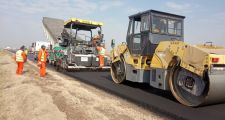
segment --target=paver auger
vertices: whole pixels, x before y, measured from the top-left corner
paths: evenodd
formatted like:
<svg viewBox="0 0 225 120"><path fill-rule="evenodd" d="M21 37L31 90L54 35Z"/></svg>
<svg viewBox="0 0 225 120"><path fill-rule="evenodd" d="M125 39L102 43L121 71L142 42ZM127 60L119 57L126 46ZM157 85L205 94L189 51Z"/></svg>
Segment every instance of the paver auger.
<svg viewBox="0 0 225 120"><path fill-rule="evenodd" d="M181 103L185 105L194 107L206 104L220 103L225 101L225 47L216 46L211 43L206 43L202 45L189 45L183 41L183 24L184 16L152 10L148 10L134 15L129 16L129 23L126 42L114 47L116 45L112 40L111 63L111 75L115 83L121 83L125 80L142 83L149 83L153 87L164 90L168 90L172 92L173 96Z"/></svg>

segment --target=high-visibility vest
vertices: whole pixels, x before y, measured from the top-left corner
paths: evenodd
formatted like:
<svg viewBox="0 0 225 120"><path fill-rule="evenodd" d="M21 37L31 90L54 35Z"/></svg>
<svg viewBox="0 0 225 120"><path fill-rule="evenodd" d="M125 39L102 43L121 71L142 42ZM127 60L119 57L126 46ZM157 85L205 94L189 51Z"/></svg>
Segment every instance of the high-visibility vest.
<svg viewBox="0 0 225 120"><path fill-rule="evenodd" d="M24 59L22 55L23 51L22 50L18 50L16 53L16 61L19 62L24 62Z"/></svg>
<svg viewBox="0 0 225 120"><path fill-rule="evenodd" d="M45 53L46 55L45 51L41 50L41 54L42 52L41 57L41 62L44 62L45 60Z"/></svg>
<svg viewBox="0 0 225 120"><path fill-rule="evenodd" d="M101 47L101 49L99 51L99 55L105 55L105 48Z"/></svg>

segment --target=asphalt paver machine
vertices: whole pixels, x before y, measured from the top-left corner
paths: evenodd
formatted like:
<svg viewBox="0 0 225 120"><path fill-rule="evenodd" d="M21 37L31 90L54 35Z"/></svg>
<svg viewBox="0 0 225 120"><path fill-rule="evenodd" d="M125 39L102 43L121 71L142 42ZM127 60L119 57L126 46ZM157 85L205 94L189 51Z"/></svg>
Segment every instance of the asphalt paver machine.
<svg viewBox="0 0 225 120"><path fill-rule="evenodd" d="M105 71L110 70L110 61L108 56L105 56L105 64L103 67L99 67L99 63L98 52L96 48L98 45L105 42L103 38L103 34L100 34L101 38L100 36L96 42L96 40L94 41L93 33L97 31L99 32L97 33L102 33L102 28L103 23L75 18L72 18L68 20L63 22L63 26L62 27L62 22L53 20L54 21L49 21L49 23L45 26L50 26L47 28L53 28L51 29L45 29L50 33L54 33L54 29L55 30L52 26L54 24L48 24L51 23L61 23L55 25L60 26L60 34L57 34L57 37L55 37L54 42L52 49L52 50L49 55L49 60L50 64L54 64L55 65L57 70L79 71ZM46 23L48 22L44 22L42 23Z"/></svg>

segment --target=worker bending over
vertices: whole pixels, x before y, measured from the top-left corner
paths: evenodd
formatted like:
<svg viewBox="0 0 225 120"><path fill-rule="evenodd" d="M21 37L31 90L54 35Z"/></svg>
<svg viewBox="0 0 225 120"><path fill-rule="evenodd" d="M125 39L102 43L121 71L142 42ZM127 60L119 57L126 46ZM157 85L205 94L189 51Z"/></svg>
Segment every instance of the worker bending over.
<svg viewBox="0 0 225 120"><path fill-rule="evenodd" d="M46 68L47 54L46 47L43 45L42 44L40 51L39 49L38 58L38 65L40 68L40 75L41 77L45 77L46 73Z"/></svg>
<svg viewBox="0 0 225 120"><path fill-rule="evenodd" d="M17 68L16 73L17 75L21 75L23 72L24 62L26 62L26 56L24 52L25 46L21 46L19 50L16 52L15 59L17 63Z"/></svg>
<svg viewBox="0 0 225 120"><path fill-rule="evenodd" d="M104 66L104 62L105 50L104 45L102 42L99 47L98 45L97 47L99 60L99 66L102 67Z"/></svg>

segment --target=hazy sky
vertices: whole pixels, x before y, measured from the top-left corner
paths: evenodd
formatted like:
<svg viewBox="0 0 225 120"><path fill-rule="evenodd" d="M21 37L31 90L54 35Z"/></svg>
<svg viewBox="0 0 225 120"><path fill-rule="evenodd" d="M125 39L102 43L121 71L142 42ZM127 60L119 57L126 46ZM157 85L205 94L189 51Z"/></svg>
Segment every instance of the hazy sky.
<svg viewBox="0 0 225 120"><path fill-rule="evenodd" d="M105 35L105 39L107 43L107 47L111 46L110 45L110 41L113 37L117 43L125 41L126 37L127 28L128 20L128 16L144 10L153 9L161 11L173 13L186 16L185 23L185 41L192 44L202 43L207 41L211 41L217 44L225 46L225 0L167 0L169 1L163 0L7 0L0 0L0 47L10 46L13 47L18 47L22 45L31 45L31 43L38 40L45 41L46 39L43 30L41 21L43 16L52 17L58 18L66 20L72 17L76 17L84 19L87 19L104 22L103 32Z"/></svg>

